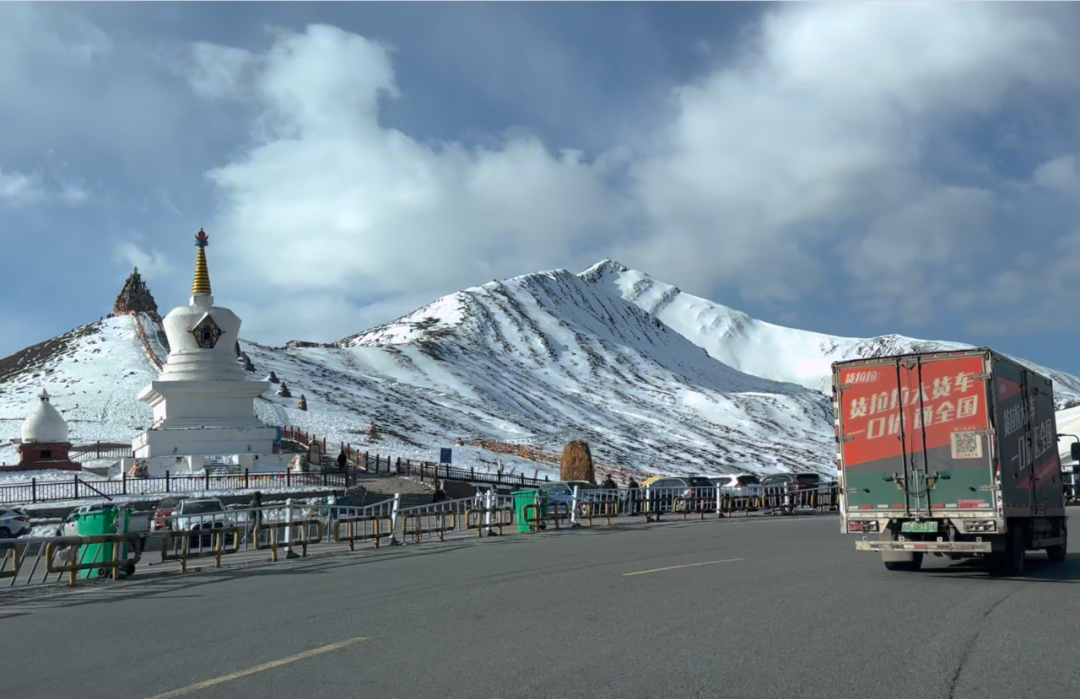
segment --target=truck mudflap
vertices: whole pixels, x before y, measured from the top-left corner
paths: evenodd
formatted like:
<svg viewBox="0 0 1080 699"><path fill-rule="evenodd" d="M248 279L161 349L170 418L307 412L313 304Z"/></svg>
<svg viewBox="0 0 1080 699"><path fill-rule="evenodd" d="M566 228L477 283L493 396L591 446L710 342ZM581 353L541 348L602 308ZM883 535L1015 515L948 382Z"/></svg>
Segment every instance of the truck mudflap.
<svg viewBox="0 0 1080 699"><path fill-rule="evenodd" d="M993 549L991 541L975 542L964 541L960 542L924 542L902 541L876 541L862 540L856 542L856 550L861 551L894 552L905 552L970 553L991 553Z"/></svg>

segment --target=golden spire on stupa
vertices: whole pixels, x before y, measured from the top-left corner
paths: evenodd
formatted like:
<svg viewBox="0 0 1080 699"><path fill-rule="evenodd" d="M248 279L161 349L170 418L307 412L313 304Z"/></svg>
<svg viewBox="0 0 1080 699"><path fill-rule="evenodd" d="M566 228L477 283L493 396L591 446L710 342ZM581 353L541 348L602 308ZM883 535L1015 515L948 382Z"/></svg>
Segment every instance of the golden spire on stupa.
<svg viewBox="0 0 1080 699"><path fill-rule="evenodd" d="M205 248L208 244L208 235L201 229L196 235L197 257L192 292L192 296L207 295L212 295L210 280L205 252Z"/></svg>

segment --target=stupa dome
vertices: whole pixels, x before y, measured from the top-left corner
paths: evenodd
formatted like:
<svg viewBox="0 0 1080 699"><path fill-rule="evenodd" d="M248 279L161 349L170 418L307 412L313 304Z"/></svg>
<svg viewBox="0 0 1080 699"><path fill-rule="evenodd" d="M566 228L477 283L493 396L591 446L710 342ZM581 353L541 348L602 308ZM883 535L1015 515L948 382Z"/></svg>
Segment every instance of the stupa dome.
<svg viewBox="0 0 1080 699"><path fill-rule="evenodd" d="M21 426L21 437L23 443L64 443L68 441L68 427L66 422L50 401L47 392L43 389L39 397L39 401L31 413Z"/></svg>

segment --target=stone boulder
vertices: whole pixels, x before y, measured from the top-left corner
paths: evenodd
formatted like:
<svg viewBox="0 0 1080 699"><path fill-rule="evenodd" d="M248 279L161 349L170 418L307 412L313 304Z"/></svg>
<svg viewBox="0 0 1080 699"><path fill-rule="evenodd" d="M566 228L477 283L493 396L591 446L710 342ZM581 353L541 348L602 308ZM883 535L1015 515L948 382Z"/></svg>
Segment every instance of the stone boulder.
<svg viewBox="0 0 1080 699"><path fill-rule="evenodd" d="M595 470L590 448L587 442L583 440L573 440L566 444L562 453L560 475L561 481L585 481L595 484Z"/></svg>

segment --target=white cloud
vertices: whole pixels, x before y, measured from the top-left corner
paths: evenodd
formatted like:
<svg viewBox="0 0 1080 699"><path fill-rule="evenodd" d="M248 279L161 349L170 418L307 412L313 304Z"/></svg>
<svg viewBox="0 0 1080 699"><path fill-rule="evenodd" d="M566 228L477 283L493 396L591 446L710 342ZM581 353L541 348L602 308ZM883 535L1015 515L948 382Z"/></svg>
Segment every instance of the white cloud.
<svg viewBox="0 0 1080 699"><path fill-rule="evenodd" d="M182 213L173 201L167 189L163 188L156 188L155 193L160 203L178 216L182 216Z"/></svg>
<svg viewBox="0 0 1080 699"><path fill-rule="evenodd" d="M873 240L881 240L873 222L908 214L911 192L934 199L934 189L952 187L926 175L931 138L942 138L966 118L998 110L1020 91L1077 84L1067 67L1075 63L1075 49L1062 40L1067 23L1057 22L1054 8L982 3L811 3L786 5L769 14L740 61L676 92L672 117L651 158L636 167L636 179L655 234L636 245L636 257L648 260L660 276L680 279L680 285L704 289L717 277L742 286L744 292L789 301L819 285L830 263L816 254L824 239L865 228L864 259ZM936 230L942 237L967 236L966 219L954 218L957 228ZM916 266L921 260L906 250L898 260Z"/></svg>
<svg viewBox="0 0 1080 699"><path fill-rule="evenodd" d="M240 97L245 91L245 78L248 70L252 67L254 56L246 50L202 42L197 42L191 46L191 66L188 78L194 92L201 97L213 99L221 98Z"/></svg>
<svg viewBox="0 0 1080 699"><path fill-rule="evenodd" d="M624 215L624 203L605 186L606 165L587 162L576 152L551 153L532 136L506 137L497 148L469 149L458 143L422 143L378 123L378 101L397 94L387 48L332 27L311 26L304 34L284 34L260 63L254 87L263 111L257 143L236 160L209 173L223 207L210 241L225 269L240 278L256 275L273 294L262 305L268 309L283 296L324 294L332 307L344 295L425 297L429 301L444 293L485 281L564 264L584 238L613 233ZM309 334L328 332L303 313L296 317ZM282 254L289 255L288 272L282 264Z"/></svg>
<svg viewBox="0 0 1080 699"><path fill-rule="evenodd" d="M44 7L30 3L23 4L7 3L0 12L0 60L0 86L5 85L5 81L23 78L22 70L31 60L41 60L85 66L111 53L114 47L111 38L91 22L53 7Z"/></svg>
<svg viewBox="0 0 1080 699"><path fill-rule="evenodd" d="M59 200L63 203L70 206L79 206L85 204L90 198L89 192L79 183L64 183L59 193Z"/></svg>
<svg viewBox="0 0 1080 699"><path fill-rule="evenodd" d="M296 316L302 333L318 337L359 330L359 319L387 320L378 302L361 314L352 298L430 298L487 280L552 267L575 267L609 255L701 294L719 280L752 298L794 301L825 290L841 270L877 321L922 322L937 298L959 308L976 302L956 295L953 283L971 270L993 215L992 170L985 188L950 181L934 172L934 161L962 151L948 147L951 130L1000 109L1025 92L1075 87L1073 26L1052 7L996 4L870 3L786 5L768 15L736 61L674 91L669 118L643 152L586 158L571 150L552 152L533 136L505 134L495 147L469 148L459 143L423 143L379 123L380 102L399 96L388 48L331 26L312 26L302 33L281 32L268 52L259 54L202 43L189 80L202 96L247 95L259 108L248 147L208 174L221 205L211 238L231 284L256 310L301 297L328 313ZM614 189L609 182L627 166L631 173L629 190Z"/></svg>
<svg viewBox="0 0 1080 699"><path fill-rule="evenodd" d="M58 203L68 206L79 206L89 201L89 193L81 183L65 179L51 167L48 179L40 169L31 174L13 170L5 171L0 168L0 203L13 208L21 208L29 205Z"/></svg>
<svg viewBox="0 0 1080 699"><path fill-rule="evenodd" d="M1048 189L1066 192L1075 192L1080 190L1080 173L1076 156L1071 154L1057 157L1041 164L1034 171L1032 176L1033 184Z"/></svg>
<svg viewBox="0 0 1080 699"><path fill-rule="evenodd" d="M154 248L147 252L133 242L126 242L116 246L116 255L118 259L125 261L134 267L138 267L142 276L148 280L159 279L169 274L173 268L166 256Z"/></svg>
<svg viewBox="0 0 1080 699"><path fill-rule="evenodd" d="M993 210L993 200L990 192L970 188L940 187L907 194L907 203L886 211L871 221L865 235L841 248L840 255L861 296L858 305L872 310L878 322L887 323L897 318L909 326L924 324L933 314L936 299L948 295L950 289L966 279L972 270L976 256L985 245Z"/></svg>
<svg viewBox="0 0 1080 699"><path fill-rule="evenodd" d="M1012 268L996 274L990 279L982 296L987 323L998 322L1011 333L1024 332L1070 332L1073 324L1071 319L1080 314L1080 298L1077 294L1077 285L1080 278L1080 225L1058 239L1051 248L1038 255L1017 257Z"/></svg>
<svg viewBox="0 0 1080 699"><path fill-rule="evenodd" d="M40 201L44 199L45 193L43 178L40 173L29 175L15 171L6 171L0 170L0 203L6 204L13 207L19 207Z"/></svg>
<svg viewBox="0 0 1080 699"><path fill-rule="evenodd" d="M67 206L80 206L88 202L91 194L80 180L71 178L64 173L68 166L67 161L59 157L55 151L50 150L44 155L50 178L58 184L58 190L50 193L51 198Z"/></svg>
<svg viewBox="0 0 1080 699"><path fill-rule="evenodd" d="M221 275L211 272L216 294L243 319L242 337L273 346L282 346L290 340L335 341L408 314L438 298L427 294L404 294L391 297L383 301L359 307L344 295L330 292L315 292L276 296L270 313L263 300L250 295L237 298L235 286L223 287L216 281ZM213 259L209 262L213 268L215 263Z"/></svg>

